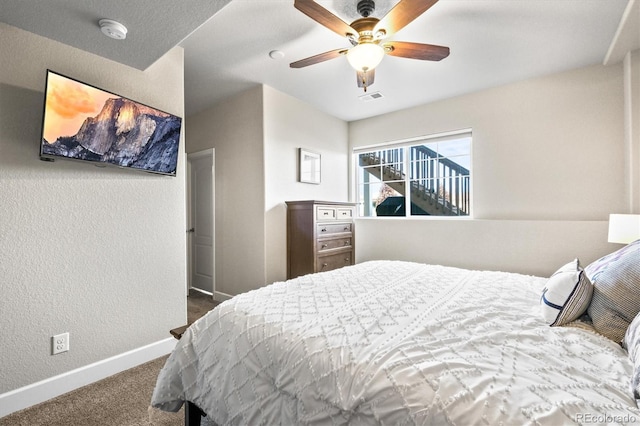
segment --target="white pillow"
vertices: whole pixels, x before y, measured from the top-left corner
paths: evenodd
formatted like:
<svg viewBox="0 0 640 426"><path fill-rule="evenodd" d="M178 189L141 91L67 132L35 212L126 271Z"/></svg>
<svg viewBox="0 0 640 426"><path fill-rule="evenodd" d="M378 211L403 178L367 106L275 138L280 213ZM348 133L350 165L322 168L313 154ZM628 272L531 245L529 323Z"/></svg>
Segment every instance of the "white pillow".
<svg viewBox="0 0 640 426"><path fill-rule="evenodd" d="M579 264L579 260L577 259L563 266L551 276L547 282L540 299L541 313L546 322L551 326L558 326L566 324L577 319L585 313L590 304L593 293L593 286Z"/></svg>

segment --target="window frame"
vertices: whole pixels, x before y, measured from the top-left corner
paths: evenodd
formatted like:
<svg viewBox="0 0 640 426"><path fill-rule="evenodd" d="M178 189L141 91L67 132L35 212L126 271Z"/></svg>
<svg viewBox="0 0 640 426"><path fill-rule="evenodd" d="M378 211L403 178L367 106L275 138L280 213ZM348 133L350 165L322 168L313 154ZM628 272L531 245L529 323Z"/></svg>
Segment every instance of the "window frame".
<svg viewBox="0 0 640 426"><path fill-rule="evenodd" d="M358 146L352 148L353 173L352 174L353 184L352 188L357 206L357 217L363 219L389 219L393 220L408 219L438 220L442 219L449 220L466 220L473 219L474 206L473 149L473 132L471 128L426 135L369 145ZM469 172L469 215L417 215L411 214L411 195L409 190L405 196L405 216L369 216L361 215L361 207L360 194L362 183L359 176L365 167L360 167L358 159L360 154L378 150L405 148L403 152L403 167L406 171L403 182L405 188L410 188L411 182L411 175L409 171L412 166L410 156L410 147L423 144L427 144L459 139L469 138L469 159L470 163Z"/></svg>

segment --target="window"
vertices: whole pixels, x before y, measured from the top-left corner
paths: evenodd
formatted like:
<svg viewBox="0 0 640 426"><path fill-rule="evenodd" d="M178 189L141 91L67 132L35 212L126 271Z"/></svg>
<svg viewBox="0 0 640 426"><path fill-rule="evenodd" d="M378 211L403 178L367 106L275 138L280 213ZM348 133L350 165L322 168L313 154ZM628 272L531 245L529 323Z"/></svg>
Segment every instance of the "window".
<svg viewBox="0 0 640 426"><path fill-rule="evenodd" d="M402 142L398 142L366 148L355 149L357 199L359 206L359 216L364 217L387 216L470 216L471 180L471 131L465 131Z"/></svg>

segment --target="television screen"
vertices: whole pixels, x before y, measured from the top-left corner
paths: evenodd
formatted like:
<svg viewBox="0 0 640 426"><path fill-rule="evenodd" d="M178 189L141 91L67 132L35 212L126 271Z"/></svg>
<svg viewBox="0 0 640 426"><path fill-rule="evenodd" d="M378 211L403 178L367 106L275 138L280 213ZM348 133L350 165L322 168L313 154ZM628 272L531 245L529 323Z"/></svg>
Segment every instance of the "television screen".
<svg viewBox="0 0 640 426"><path fill-rule="evenodd" d="M161 174L175 176L176 172L182 119L176 116L81 82L54 72L47 69L44 111L40 152L41 159L49 160L61 158L94 162L98 164L107 164Z"/></svg>

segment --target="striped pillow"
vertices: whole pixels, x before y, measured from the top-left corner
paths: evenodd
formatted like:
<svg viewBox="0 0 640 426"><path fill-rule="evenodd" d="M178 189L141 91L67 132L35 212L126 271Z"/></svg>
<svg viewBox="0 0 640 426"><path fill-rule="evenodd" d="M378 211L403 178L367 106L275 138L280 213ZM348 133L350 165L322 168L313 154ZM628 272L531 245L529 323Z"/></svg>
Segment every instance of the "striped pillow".
<svg viewBox="0 0 640 426"><path fill-rule="evenodd" d="M640 314L638 314L630 324L625 334L623 345L629 354L629 357L634 367L631 382L631 390L636 400L640 400Z"/></svg>
<svg viewBox="0 0 640 426"><path fill-rule="evenodd" d="M579 318L588 308L593 292L593 286L580 266L578 258L563 266L551 276L547 282L540 299L540 303L542 315L546 322L551 326L558 326L566 324Z"/></svg>
<svg viewBox="0 0 640 426"><path fill-rule="evenodd" d="M587 266L585 271L594 286L593 297L588 309L589 314L597 331L616 342L621 343L627 329L631 322L640 311L640 239L611 254L607 255Z"/></svg>

